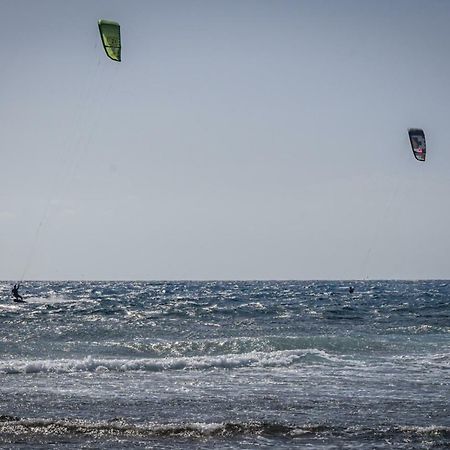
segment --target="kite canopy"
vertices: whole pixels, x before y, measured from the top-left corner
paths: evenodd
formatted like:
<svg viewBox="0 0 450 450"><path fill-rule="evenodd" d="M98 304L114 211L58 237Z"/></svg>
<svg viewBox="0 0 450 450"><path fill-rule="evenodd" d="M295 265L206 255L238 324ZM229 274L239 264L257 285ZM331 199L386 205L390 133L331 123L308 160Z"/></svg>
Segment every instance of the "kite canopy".
<svg viewBox="0 0 450 450"><path fill-rule="evenodd" d="M418 161L425 161L426 155L426 146L425 135L422 129L409 129L408 132L412 150L415 157Z"/></svg>
<svg viewBox="0 0 450 450"><path fill-rule="evenodd" d="M100 34L105 52L106 52L107 56L116 61L121 61L121 48L120 29L120 25L116 22L100 19L98 23Z"/></svg>

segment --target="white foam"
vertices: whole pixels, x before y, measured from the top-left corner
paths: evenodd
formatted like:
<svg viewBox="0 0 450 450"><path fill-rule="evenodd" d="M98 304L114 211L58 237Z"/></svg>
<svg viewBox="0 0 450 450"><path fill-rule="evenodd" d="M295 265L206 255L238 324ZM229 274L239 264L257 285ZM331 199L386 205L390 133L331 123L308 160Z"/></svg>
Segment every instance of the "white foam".
<svg viewBox="0 0 450 450"><path fill-rule="evenodd" d="M14 311L18 309L19 309L19 304L0 304L0 312L1 310L8 311Z"/></svg>
<svg viewBox="0 0 450 450"><path fill-rule="evenodd" d="M409 433L426 434L432 434L449 433L450 431L450 427L444 426L432 425L428 425L430 426L400 426L398 430Z"/></svg>
<svg viewBox="0 0 450 450"><path fill-rule="evenodd" d="M38 297L32 296L28 297L24 297L24 299L27 303L38 304L50 304L67 303L78 302L81 300L77 299L78 300L69 299L59 296L53 294L47 297Z"/></svg>
<svg viewBox="0 0 450 450"><path fill-rule="evenodd" d="M144 371L157 372L177 370L195 370L228 369L251 367L265 368L270 367L288 367L311 358L315 361L334 361L333 357L322 351L313 349L296 350L269 352L253 352L242 354L231 354L215 356L206 356L151 359L106 359L89 356L83 359L39 360L26 360L0 361L0 373L11 374L52 373L84 372L131 371Z"/></svg>

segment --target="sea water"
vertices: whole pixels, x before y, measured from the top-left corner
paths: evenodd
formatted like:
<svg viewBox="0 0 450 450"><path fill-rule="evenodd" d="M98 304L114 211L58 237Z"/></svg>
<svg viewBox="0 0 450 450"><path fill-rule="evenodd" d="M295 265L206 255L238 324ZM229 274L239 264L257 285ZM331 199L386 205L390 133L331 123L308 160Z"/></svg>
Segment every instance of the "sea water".
<svg viewBox="0 0 450 450"><path fill-rule="evenodd" d="M13 303L10 294L11 282L0 282L0 447L24 449L72 448L121 449L144 448L225 448L232 449L255 448L442 449L450 447L450 281L352 281L355 291L349 294L349 282L302 281L208 282L179 282L25 282L21 289L27 304Z"/></svg>

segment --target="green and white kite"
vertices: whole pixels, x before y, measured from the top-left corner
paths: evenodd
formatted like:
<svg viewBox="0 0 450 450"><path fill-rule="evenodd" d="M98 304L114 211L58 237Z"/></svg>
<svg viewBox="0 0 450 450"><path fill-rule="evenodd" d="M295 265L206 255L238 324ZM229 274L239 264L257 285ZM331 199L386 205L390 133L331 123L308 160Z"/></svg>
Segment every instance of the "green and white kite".
<svg viewBox="0 0 450 450"><path fill-rule="evenodd" d="M99 29L104 49L108 57L115 61L121 61L121 45L120 30L120 26L117 22L106 20L100 19L98 22Z"/></svg>

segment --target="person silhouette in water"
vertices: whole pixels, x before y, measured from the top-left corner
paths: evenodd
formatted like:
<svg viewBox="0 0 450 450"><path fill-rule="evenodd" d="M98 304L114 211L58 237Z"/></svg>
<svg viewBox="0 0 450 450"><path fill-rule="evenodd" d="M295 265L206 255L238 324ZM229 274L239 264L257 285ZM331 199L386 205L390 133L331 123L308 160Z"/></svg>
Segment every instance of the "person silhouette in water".
<svg viewBox="0 0 450 450"><path fill-rule="evenodd" d="M24 301L22 296L19 293L20 283L16 283L18 284L14 284L14 286L12 289L12 293L14 297L14 302L22 302Z"/></svg>

